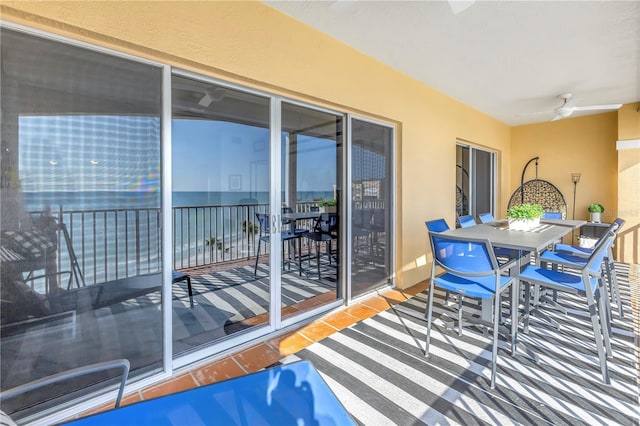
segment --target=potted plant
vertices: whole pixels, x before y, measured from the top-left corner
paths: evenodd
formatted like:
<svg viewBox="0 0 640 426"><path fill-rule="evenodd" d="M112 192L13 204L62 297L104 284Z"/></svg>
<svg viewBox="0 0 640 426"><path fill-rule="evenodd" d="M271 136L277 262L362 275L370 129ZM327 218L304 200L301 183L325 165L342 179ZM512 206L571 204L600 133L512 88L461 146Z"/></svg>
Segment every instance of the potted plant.
<svg viewBox="0 0 640 426"><path fill-rule="evenodd" d="M597 203L591 203L588 208L588 210L590 213L590 221L594 223L601 223L601 215L604 211L604 207L601 204Z"/></svg>
<svg viewBox="0 0 640 426"><path fill-rule="evenodd" d="M319 207L321 212L326 213L335 213L337 210L337 200L333 199L329 199L329 200L325 199L321 200L317 203Z"/></svg>
<svg viewBox="0 0 640 426"><path fill-rule="evenodd" d="M507 216L509 219L509 229L514 230L530 230L540 225L540 219L544 214L544 210L541 205L525 203L526 204L516 205L512 206L507 212Z"/></svg>

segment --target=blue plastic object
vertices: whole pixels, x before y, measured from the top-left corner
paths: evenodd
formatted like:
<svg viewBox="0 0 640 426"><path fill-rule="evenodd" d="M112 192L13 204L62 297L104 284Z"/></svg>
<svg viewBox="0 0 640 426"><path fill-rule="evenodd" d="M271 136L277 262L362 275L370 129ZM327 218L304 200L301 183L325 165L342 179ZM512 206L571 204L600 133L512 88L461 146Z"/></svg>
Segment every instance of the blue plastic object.
<svg viewBox="0 0 640 426"><path fill-rule="evenodd" d="M330 424L337 425L355 425L354 421L309 361L301 361L280 366L224 381L136 403L76 420L68 424L77 425L166 425L173 424L196 425L293 425L299 424L310 425Z"/></svg>
<svg viewBox="0 0 640 426"><path fill-rule="evenodd" d="M477 225L476 221L475 220L472 215L465 215L459 217L458 220L459 223L461 228L465 228Z"/></svg>
<svg viewBox="0 0 640 426"><path fill-rule="evenodd" d="M545 212L542 217L544 219L561 219L563 218L561 212Z"/></svg>
<svg viewBox="0 0 640 426"><path fill-rule="evenodd" d="M429 221L426 221L425 224L428 230L432 232L442 232L446 231L450 229L448 225L445 220L441 218L442 219L437 219Z"/></svg>
<svg viewBox="0 0 640 426"><path fill-rule="evenodd" d="M495 222L495 220L494 216L490 213L482 213L478 215L478 217L481 223L486 223Z"/></svg>

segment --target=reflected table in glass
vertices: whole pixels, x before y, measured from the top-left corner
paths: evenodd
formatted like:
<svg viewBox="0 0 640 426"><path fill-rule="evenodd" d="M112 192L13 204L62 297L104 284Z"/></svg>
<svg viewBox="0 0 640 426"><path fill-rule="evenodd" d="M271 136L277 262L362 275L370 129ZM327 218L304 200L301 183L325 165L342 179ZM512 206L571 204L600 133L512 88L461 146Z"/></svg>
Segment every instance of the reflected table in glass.
<svg viewBox="0 0 640 426"><path fill-rule="evenodd" d="M228 380L134 404L72 421L68 425L158 425L301 425L355 425L354 421L309 361L299 361Z"/></svg>

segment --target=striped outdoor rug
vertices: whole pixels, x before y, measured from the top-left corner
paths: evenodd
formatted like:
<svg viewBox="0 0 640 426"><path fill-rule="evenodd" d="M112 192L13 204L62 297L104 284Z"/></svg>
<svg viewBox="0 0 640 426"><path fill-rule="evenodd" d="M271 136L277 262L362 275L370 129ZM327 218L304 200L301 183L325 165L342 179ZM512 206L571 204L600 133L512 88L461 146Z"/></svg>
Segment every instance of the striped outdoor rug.
<svg viewBox="0 0 640 426"><path fill-rule="evenodd" d="M223 271L219 271L191 276L194 299L197 305L210 306L230 312L230 321L239 321L256 316L267 313L270 302L269 270L267 264L260 264L256 276L253 266L244 266ZM335 277L336 271L323 266L324 276L322 280L301 276L294 272L282 274L281 281L282 306L289 306L336 289ZM179 299L185 308L189 308L189 302L187 288L183 282L173 286L173 294L174 300Z"/></svg>
<svg viewBox="0 0 640 426"><path fill-rule="evenodd" d="M561 324L560 330L533 324L528 335L520 334L520 341L525 343L541 358L537 365L521 354L511 357L507 342L500 342L497 383L494 390L490 389L490 339L467 328L461 338L454 332L435 327L432 333L431 357L427 360L424 356L426 294L422 293L405 302L316 343L285 360L310 359L356 421L364 425L471 424L530 424L639 425L640 409L638 399L638 350L634 334L626 265L619 265L618 270L626 317L622 319L614 318L612 344L615 358L608 363L613 381L610 387L602 384L590 323L583 300L562 294L558 299L568 311L567 315L549 311L549 315ZM443 303L442 294L436 294L436 305Z"/></svg>

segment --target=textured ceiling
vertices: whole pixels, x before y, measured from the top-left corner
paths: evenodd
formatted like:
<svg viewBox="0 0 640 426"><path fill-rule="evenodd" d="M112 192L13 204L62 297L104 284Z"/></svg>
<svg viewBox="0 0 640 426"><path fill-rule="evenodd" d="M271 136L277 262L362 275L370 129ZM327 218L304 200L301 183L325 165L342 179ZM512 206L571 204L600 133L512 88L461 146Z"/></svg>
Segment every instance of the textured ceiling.
<svg viewBox="0 0 640 426"><path fill-rule="evenodd" d="M546 121L554 117L553 109L563 104L556 96L573 92L577 106L600 104L622 104L640 101L640 1L475 1L466 10L455 12L448 1L315 1L265 1L263 2L450 96L509 125L516 125ZM574 112L573 117L599 112ZM520 114L539 111L548 111L540 114Z"/></svg>

